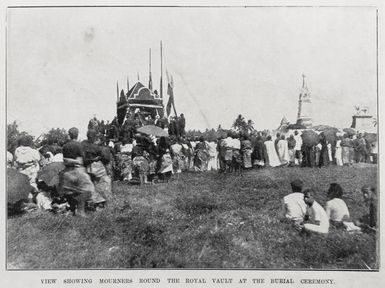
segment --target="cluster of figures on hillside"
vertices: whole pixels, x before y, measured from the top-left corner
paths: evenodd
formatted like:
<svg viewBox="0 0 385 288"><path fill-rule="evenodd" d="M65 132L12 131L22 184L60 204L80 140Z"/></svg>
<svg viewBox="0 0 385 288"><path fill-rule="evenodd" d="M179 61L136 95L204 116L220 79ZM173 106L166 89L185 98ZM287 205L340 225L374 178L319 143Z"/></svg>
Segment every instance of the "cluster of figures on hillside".
<svg viewBox="0 0 385 288"><path fill-rule="evenodd" d="M125 137L130 138L134 138L138 128L149 125L154 125L166 131L168 135L179 137L185 136L186 119L183 113L178 116L172 116L168 119L157 115L153 119L151 114L146 114L138 108L134 111L128 110L121 126L116 116L111 122L102 120L98 120L95 116L88 122L88 129L93 129L97 131L101 141L107 143L111 140L117 140Z"/></svg>
<svg viewBox="0 0 385 288"><path fill-rule="evenodd" d="M222 131L220 138L209 142L203 137L194 140L184 136L157 137L138 133L132 134L123 134L115 143L93 128L87 131L87 139L81 142L77 140L79 131L75 127L68 130L69 140L63 145L56 144L42 147L37 150L31 147L33 142L27 136L21 138L13 156L8 150L8 164L27 176L34 190L30 197L38 206L50 210L59 198L65 196L72 212L78 209L82 215L88 202L95 209L103 207L111 194L111 182L117 180L142 184L168 181L172 175L187 171L207 171L216 170L224 173L254 168L293 166L316 166L321 167L332 163L338 165L350 165L354 162L376 162L376 152L361 135L347 135L336 139L335 143L330 143L323 134L317 135L316 141L309 141L305 131L288 136L277 134L275 139L263 132L251 135ZM52 181L52 175L58 180Z"/></svg>
<svg viewBox="0 0 385 288"><path fill-rule="evenodd" d="M284 197L282 203L283 219L293 223L295 228L304 233L313 233L328 234L330 229L343 229L352 232L376 232L377 226L377 191L376 187L366 185L361 188L363 198L367 211L362 217L356 220L351 219L348 207L343 199L343 188L337 183L331 183L327 192L328 201L326 202L325 209L314 199L315 191L309 188L304 189L302 180L297 179L291 182L292 192Z"/></svg>

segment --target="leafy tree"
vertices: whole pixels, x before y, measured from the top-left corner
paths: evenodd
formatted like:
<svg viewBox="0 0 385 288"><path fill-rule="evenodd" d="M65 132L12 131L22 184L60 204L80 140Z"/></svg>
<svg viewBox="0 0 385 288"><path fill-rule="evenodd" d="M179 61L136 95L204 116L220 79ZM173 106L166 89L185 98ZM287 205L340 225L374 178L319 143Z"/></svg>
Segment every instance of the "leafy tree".
<svg viewBox="0 0 385 288"><path fill-rule="evenodd" d="M241 133L242 134L248 134L253 131L254 131L254 126L253 128L254 123L251 119L247 120L247 123L244 117L240 114L233 123L232 127L237 130L237 132Z"/></svg>
<svg viewBox="0 0 385 288"><path fill-rule="evenodd" d="M249 132L251 132L255 130L253 124L254 126L254 123L250 118L247 122L247 128Z"/></svg>
<svg viewBox="0 0 385 288"><path fill-rule="evenodd" d="M240 114L238 116L233 123L232 128L236 129L238 131L242 131L247 130L247 124L244 117Z"/></svg>
<svg viewBox="0 0 385 288"><path fill-rule="evenodd" d="M68 141L68 135L66 130L62 128L52 128L52 129L47 132L48 133L43 134L41 144L44 145L51 145L56 144L61 146Z"/></svg>
<svg viewBox="0 0 385 288"><path fill-rule="evenodd" d="M7 124L7 150L11 152L13 154L15 150L18 146L18 140L23 136L27 136L31 137L32 141L34 140L34 137L28 134L27 132L23 131L19 131L19 129L18 125L16 121L11 122L13 123Z"/></svg>

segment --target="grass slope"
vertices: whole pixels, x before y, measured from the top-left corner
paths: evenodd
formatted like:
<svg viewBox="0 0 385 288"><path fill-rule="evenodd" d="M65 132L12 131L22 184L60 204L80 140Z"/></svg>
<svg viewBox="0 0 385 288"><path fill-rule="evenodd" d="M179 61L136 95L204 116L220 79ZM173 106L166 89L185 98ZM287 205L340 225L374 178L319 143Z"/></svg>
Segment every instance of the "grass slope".
<svg viewBox="0 0 385 288"><path fill-rule="evenodd" d="M355 167L329 167L325 168L280 168L245 172L241 175L211 173L187 173L177 176L169 183L152 186L129 186L121 181L113 184L114 197L104 211L94 212L86 219L75 217L39 212L8 219L7 225L8 249L7 262L9 268L39 269L44 268L219 268L318 269L378 269L376 234L349 234L343 231L333 231L327 236L312 235L308 237L301 236L287 223L281 222L279 215L282 197L290 191L290 182L296 178L302 179L308 187L315 187L317 191L316 199L323 206L326 201L326 191L330 182L339 182L345 190L345 199L354 220L366 213L359 190L362 185L376 183L376 167L363 168Z"/></svg>

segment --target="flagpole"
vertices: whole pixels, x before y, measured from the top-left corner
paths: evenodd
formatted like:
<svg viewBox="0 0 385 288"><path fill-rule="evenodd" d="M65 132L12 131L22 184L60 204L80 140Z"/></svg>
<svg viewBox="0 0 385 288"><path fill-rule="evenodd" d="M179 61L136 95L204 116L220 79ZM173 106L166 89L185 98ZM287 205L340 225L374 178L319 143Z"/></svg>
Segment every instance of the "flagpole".
<svg viewBox="0 0 385 288"><path fill-rule="evenodd" d="M152 82L151 67L151 47L149 50L149 84L148 86L150 87L148 87L151 92L152 90Z"/></svg>
<svg viewBox="0 0 385 288"><path fill-rule="evenodd" d="M173 77L174 76L170 75L170 81L173 93L172 103L174 112L176 117L177 117L177 113L176 111L175 104L174 89L174 84Z"/></svg>
<svg viewBox="0 0 385 288"><path fill-rule="evenodd" d="M163 54L162 41L160 41L160 51L161 69L160 86L160 98L163 98Z"/></svg>
<svg viewBox="0 0 385 288"><path fill-rule="evenodd" d="M118 80L117 83L117 104L119 101L119 91Z"/></svg>

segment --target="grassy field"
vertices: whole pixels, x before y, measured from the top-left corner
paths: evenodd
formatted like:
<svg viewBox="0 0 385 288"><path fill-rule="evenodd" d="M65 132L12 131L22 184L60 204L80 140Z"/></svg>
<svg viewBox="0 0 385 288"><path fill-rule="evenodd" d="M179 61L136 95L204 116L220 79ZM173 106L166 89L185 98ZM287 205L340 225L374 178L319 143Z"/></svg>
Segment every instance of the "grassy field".
<svg viewBox="0 0 385 288"><path fill-rule="evenodd" d="M373 167L283 168L247 171L242 174L186 173L174 177L170 183L144 186L130 186L119 181L113 184L114 197L103 211L93 212L86 218L52 214L47 212L36 212L8 219L7 224L7 261L9 269L80 268L227 268L306 269L378 269L376 234L350 234L344 231L333 230L326 236L315 235L301 236L289 224L282 221L279 215L282 197L290 191L290 182L296 178L302 179L306 185L317 189L316 200L323 206L326 201L326 191L330 182L339 182L345 190L345 199L354 220L363 215L365 210L359 190L362 185L376 183L377 169Z"/></svg>

